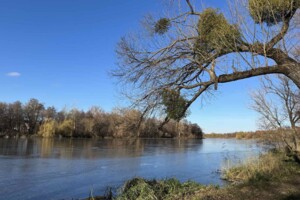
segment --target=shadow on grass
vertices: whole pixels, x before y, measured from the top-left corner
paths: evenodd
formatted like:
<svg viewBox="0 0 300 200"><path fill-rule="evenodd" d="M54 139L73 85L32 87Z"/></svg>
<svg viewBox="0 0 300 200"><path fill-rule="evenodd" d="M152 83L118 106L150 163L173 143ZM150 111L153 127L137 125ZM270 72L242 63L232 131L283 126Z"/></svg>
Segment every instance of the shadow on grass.
<svg viewBox="0 0 300 200"><path fill-rule="evenodd" d="M300 200L300 193L295 193L297 194L292 194L282 199L283 200Z"/></svg>

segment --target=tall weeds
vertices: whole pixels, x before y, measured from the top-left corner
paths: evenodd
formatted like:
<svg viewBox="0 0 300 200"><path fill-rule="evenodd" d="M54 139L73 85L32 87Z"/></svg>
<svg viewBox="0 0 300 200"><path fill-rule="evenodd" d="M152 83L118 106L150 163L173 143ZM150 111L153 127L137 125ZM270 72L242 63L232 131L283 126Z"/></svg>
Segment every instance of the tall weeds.
<svg viewBox="0 0 300 200"><path fill-rule="evenodd" d="M234 182L248 182L265 180L269 180L275 178L280 178L291 173L294 169L293 165L296 163L292 162L288 162L288 158L283 153L277 152L276 153L272 152L268 152L268 153L261 155L257 158L251 158L240 164L239 165L227 168L227 167L223 169L223 178L229 181Z"/></svg>

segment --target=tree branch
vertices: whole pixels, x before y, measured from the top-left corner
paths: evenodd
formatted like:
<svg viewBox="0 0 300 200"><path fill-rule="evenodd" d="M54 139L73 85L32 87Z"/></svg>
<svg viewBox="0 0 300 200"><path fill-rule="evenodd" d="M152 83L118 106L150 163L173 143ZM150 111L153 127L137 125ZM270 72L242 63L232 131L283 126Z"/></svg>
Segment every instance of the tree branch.
<svg viewBox="0 0 300 200"><path fill-rule="evenodd" d="M283 38L286 34L289 28L289 24L291 20L296 12L297 9L293 8L295 9L290 10L292 11L288 13L285 17L283 21L283 24L281 29L280 32L269 41L266 46L267 48L267 50L273 48L279 41L283 39Z"/></svg>
<svg viewBox="0 0 300 200"><path fill-rule="evenodd" d="M275 65L273 66L261 67L239 72L235 72L230 74L223 74L218 76L217 78L217 82L220 83L232 82L233 81L245 79L251 77L259 76L263 75L272 74L284 74L286 73L286 69L284 65ZM179 86L179 88L190 89L196 88L197 87L215 84L215 80L209 80L211 81L196 83L198 84L183 86Z"/></svg>
<svg viewBox="0 0 300 200"><path fill-rule="evenodd" d="M190 2L190 0L186 0L187 3L191 11L191 14L194 14L195 13L193 7Z"/></svg>
<svg viewBox="0 0 300 200"><path fill-rule="evenodd" d="M287 74L286 69L284 65L275 65L273 66L261 67L248 70L240 72L236 72L231 74L224 74L219 76L218 79L218 83L224 83L239 80L245 79L251 77L259 76L269 74Z"/></svg>

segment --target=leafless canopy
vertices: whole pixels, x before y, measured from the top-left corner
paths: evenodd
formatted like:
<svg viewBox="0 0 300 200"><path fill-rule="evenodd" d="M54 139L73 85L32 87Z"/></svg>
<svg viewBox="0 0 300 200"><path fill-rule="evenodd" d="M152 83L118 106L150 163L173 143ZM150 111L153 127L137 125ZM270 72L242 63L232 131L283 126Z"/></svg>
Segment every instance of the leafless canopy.
<svg viewBox="0 0 300 200"><path fill-rule="evenodd" d="M297 124L299 123L300 117L299 113L300 109L300 98L299 89L292 83L290 79L282 75L277 75L277 80L267 75L261 82L262 87L258 90L253 92L251 96L253 103L251 107L261 115L260 122L261 128L266 129L290 128L295 129Z"/></svg>
<svg viewBox="0 0 300 200"><path fill-rule="evenodd" d="M162 91L167 89L177 91L186 99L185 110L200 96L210 93L213 89L217 90L219 84L267 74L283 74L291 79L300 88L300 65L295 52L299 52L299 20L298 9L300 5L300 0L262 0L266 3L262 6L259 0L229 2L229 18L219 11L211 8L198 10L199 6L188 0L179 1L180 8L175 9L175 15L169 14L157 20L149 15L142 23L149 33L140 32L121 38L116 51L119 59L119 66L112 72L123 84L129 86L131 92L128 96L138 106L143 109L145 113L162 106ZM276 1L283 9L277 9Z"/></svg>

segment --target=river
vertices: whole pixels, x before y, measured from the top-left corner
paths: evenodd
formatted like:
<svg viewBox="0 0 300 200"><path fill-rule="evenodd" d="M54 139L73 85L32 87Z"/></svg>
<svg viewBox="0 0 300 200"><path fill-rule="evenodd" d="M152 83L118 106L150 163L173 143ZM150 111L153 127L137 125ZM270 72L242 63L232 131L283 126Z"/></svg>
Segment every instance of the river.
<svg viewBox="0 0 300 200"><path fill-rule="evenodd" d="M206 139L202 140L196 139L185 140L171 139L107 139L103 140L83 139L57 139L35 138L33 139L0 139L0 199L21 199L26 200L55 199L77 199L88 197L92 189L94 195L99 195L104 193L108 186L115 188L120 187L125 181L134 177L155 178L177 178L182 181L193 180L205 184L214 184L223 185L224 183L220 178L219 170L227 166L252 156L256 156L262 151L262 147L257 145L255 141L251 140L221 139Z"/></svg>

